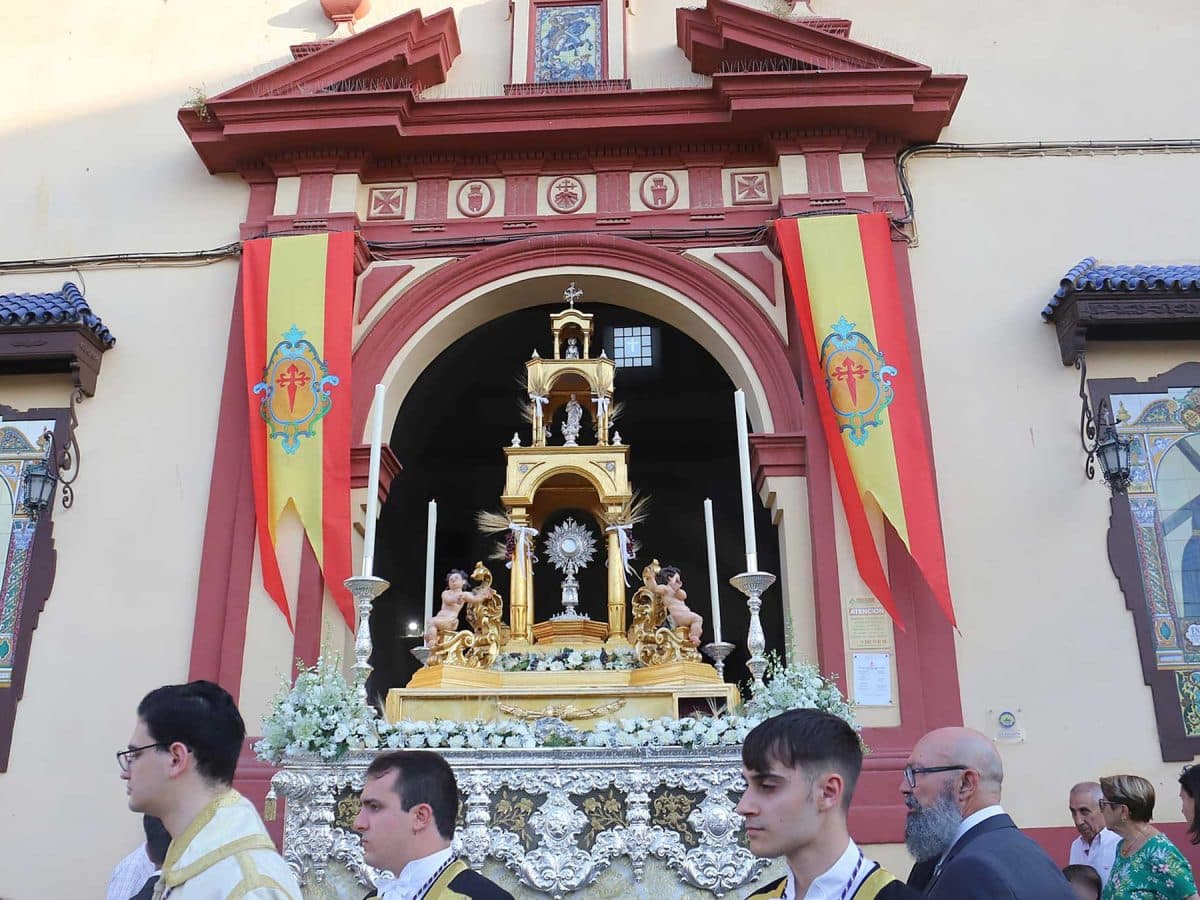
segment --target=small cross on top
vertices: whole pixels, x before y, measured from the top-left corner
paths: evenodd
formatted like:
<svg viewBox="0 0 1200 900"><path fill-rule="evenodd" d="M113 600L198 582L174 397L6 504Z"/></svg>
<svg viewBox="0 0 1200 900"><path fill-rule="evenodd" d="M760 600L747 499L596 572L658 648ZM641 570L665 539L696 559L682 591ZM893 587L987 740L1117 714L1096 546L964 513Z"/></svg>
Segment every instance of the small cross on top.
<svg viewBox="0 0 1200 900"><path fill-rule="evenodd" d="M568 301L570 308L573 309L575 301L583 296L584 292L576 288L575 282L572 282L563 294L564 299Z"/></svg>

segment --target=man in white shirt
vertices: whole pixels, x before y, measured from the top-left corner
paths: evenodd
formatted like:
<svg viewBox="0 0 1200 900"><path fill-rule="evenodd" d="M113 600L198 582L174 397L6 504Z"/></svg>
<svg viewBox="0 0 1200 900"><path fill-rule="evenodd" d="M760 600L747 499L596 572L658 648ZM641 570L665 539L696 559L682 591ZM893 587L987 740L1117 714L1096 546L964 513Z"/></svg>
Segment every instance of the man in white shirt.
<svg viewBox="0 0 1200 900"><path fill-rule="evenodd" d="M1075 826L1080 834L1070 846L1069 865L1089 865L1096 870L1103 884L1107 884L1121 837L1106 828L1103 814L1100 809L1099 802L1102 796L1101 786L1095 782L1082 782L1072 787L1069 796L1069 809Z"/></svg>
<svg viewBox="0 0 1200 900"><path fill-rule="evenodd" d="M916 861L907 884L938 900L1074 900L1074 893L1058 867L1033 840L1022 834L1000 805L1003 765L994 744L983 734L963 727L937 729L921 738L912 750L899 786L908 810L906 821L906 846Z"/></svg>
<svg viewBox="0 0 1200 900"><path fill-rule="evenodd" d="M764 721L750 732L743 745L743 775L748 785L736 809L744 818L751 851L759 857L785 857L789 874L765 885L747 898L779 898L794 900L899 900L916 896L914 892L866 857L847 833L847 811L862 764L862 745L856 732L842 719L819 710L796 709Z"/></svg>
<svg viewBox="0 0 1200 900"><path fill-rule="evenodd" d="M368 768L361 796L361 809L353 825L359 834L366 863L396 875L381 879L366 900L449 900L456 897L471 900L513 900L512 895L456 858L451 847L459 805L459 794L453 770L441 756L431 751L392 751L378 755Z"/></svg>
<svg viewBox="0 0 1200 900"><path fill-rule="evenodd" d="M147 855L147 847L144 842L121 860L114 868L111 874L106 893L106 900L130 900L153 874L156 868Z"/></svg>

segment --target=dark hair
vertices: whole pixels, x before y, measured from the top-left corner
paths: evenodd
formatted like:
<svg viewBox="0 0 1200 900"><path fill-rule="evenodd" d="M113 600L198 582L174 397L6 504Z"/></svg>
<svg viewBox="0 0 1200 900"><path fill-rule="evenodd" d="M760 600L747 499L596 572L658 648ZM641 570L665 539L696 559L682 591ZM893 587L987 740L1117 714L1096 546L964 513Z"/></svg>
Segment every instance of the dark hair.
<svg viewBox="0 0 1200 900"><path fill-rule="evenodd" d="M459 796L456 779L452 769L442 756L431 751L419 750L401 750L379 754L366 770L366 777L378 778L392 771L397 773L394 788L401 801L401 807L406 813L419 803L429 804L439 833L446 840L453 839L459 804Z"/></svg>
<svg viewBox="0 0 1200 900"><path fill-rule="evenodd" d="M760 773L768 772L772 761L789 768L801 768L811 777L815 777L819 770L831 768L843 777L844 782L843 807L848 808L862 767L863 751L858 735L846 721L830 713L812 709L793 709L766 720L750 731L743 744L742 758L745 769Z"/></svg>
<svg viewBox="0 0 1200 900"><path fill-rule="evenodd" d="M246 735L244 722L231 695L223 688L213 682L198 680L186 684L166 685L148 693L139 704L136 715L145 723L151 737L165 747L177 742L187 746L195 758L199 774L208 780L228 785L232 783L242 745Z"/></svg>
<svg viewBox="0 0 1200 900"><path fill-rule="evenodd" d="M662 566L656 576L656 582L661 585L666 585L672 576L681 575L680 570L674 566Z"/></svg>
<svg viewBox="0 0 1200 900"><path fill-rule="evenodd" d="M1078 884L1093 889L1097 898L1101 896L1103 885L1099 874L1096 869L1089 865L1073 864L1065 867L1062 871L1068 882L1072 884Z"/></svg>
<svg viewBox="0 0 1200 900"><path fill-rule="evenodd" d="M160 818L149 815L143 815L143 827L146 840L146 847L147 855L157 868L161 868L165 858L172 839Z"/></svg>
<svg viewBox="0 0 1200 900"><path fill-rule="evenodd" d="M1194 800L1200 800L1200 766L1185 766L1181 773L1178 781L1184 791ZM1200 844L1200 811L1194 811L1191 821L1187 823L1191 844Z"/></svg>
<svg viewBox="0 0 1200 900"><path fill-rule="evenodd" d="M469 587L471 583L470 575L465 571L461 569L452 569L445 575L445 582L448 586L449 577L455 574L460 575L464 583L464 586Z"/></svg>
<svg viewBox="0 0 1200 900"><path fill-rule="evenodd" d="M1153 784L1141 776L1126 774L1101 777L1100 782L1103 795L1108 802L1126 806L1131 820L1141 823L1149 823L1152 817L1156 799Z"/></svg>

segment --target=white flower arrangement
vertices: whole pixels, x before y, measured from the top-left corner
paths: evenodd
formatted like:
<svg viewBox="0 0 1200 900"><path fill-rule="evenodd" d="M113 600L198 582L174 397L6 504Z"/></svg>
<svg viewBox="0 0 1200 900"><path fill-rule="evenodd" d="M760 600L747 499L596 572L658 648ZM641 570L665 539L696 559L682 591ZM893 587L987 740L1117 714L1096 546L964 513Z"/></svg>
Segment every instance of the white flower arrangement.
<svg viewBox="0 0 1200 900"><path fill-rule="evenodd" d="M449 720L384 722L373 708L360 703L354 686L345 680L338 656L322 656L314 668L300 667L293 687L285 682L263 724L263 738L254 745L260 759L278 765L287 757L314 754L331 761L354 749L403 748L460 749L526 749L542 746L581 746L598 748L677 747L699 748L742 744L750 730L763 720L792 708L817 708L836 714L858 729L853 712L832 678L827 678L808 662L786 666L775 656L768 663L766 688L756 693L736 714L600 720L592 731L578 731L562 722L548 730L521 721ZM570 650L549 659L578 667L592 651ZM580 662L556 657L580 655ZM524 657L530 654L505 654Z"/></svg>
<svg viewBox="0 0 1200 900"><path fill-rule="evenodd" d="M500 654L491 668L506 672L627 670L641 667L641 663L632 649L620 649L615 651L566 648L554 654L521 653L513 652Z"/></svg>
<svg viewBox="0 0 1200 900"><path fill-rule="evenodd" d="M806 662L784 665L778 655L772 653L768 658L768 665L764 674L765 688L754 692L752 697L744 703L741 713L761 721L791 709L806 708L822 710L842 718L857 730L859 729L853 710L837 686L836 676L826 677L813 664Z"/></svg>
<svg viewBox="0 0 1200 900"><path fill-rule="evenodd" d="M374 749L380 746L379 721L375 710L359 702L355 687L346 681L342 671L340 657L321 655L315 667L307 668L297 660L298 675L291 687L285 678L280 691L274 699L271 712L262 720L263 736L255 745L256 755L263 760L277 765L286 757L302 754L315 754L326 760L337 759L352 749Z"/></svg>

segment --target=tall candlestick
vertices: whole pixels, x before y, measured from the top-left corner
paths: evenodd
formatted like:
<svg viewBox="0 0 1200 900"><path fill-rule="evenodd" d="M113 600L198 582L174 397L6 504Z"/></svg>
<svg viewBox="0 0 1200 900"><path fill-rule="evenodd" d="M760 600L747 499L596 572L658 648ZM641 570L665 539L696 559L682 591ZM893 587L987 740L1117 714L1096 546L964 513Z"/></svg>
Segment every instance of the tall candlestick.
<svg viewBox="0 0 1200 900"><path fill-rule="evenodd" d="M425 581L426 581L425 607L426 611L426 623L433 618L434 578L434 558L437 516L437 505L435 500L430 500L428 507L427 545Z"/></svg>
<svg viewBox="0 0 1200 900"><path fill-rule="evenodd" d="M738 451L741 480L741 495L746 555L746 572L758 572L756 541L752 502L752 479L751 474L745 396L742 390L738 389L734 393L738 443Z"/></svg>
<svg viewBox="0 0 1200 900"><path fill-rule="evenodd" d="M718 589L713 512L712 500L707 498L704 501L704 511L706 530L708 570L712 608L712 619L714 634L714 643L721 643L721 615Z"/></svg>
<svg viewBox="0 0 1200 900"><path fill-rule="evenodd" d="M364 545L361 575L365 577L373 576L373 565L378 507L379 474L383 427L384 399L384 385L378 384L375 389L371 413L371 439L366 512L364 527Z"/></svg>

